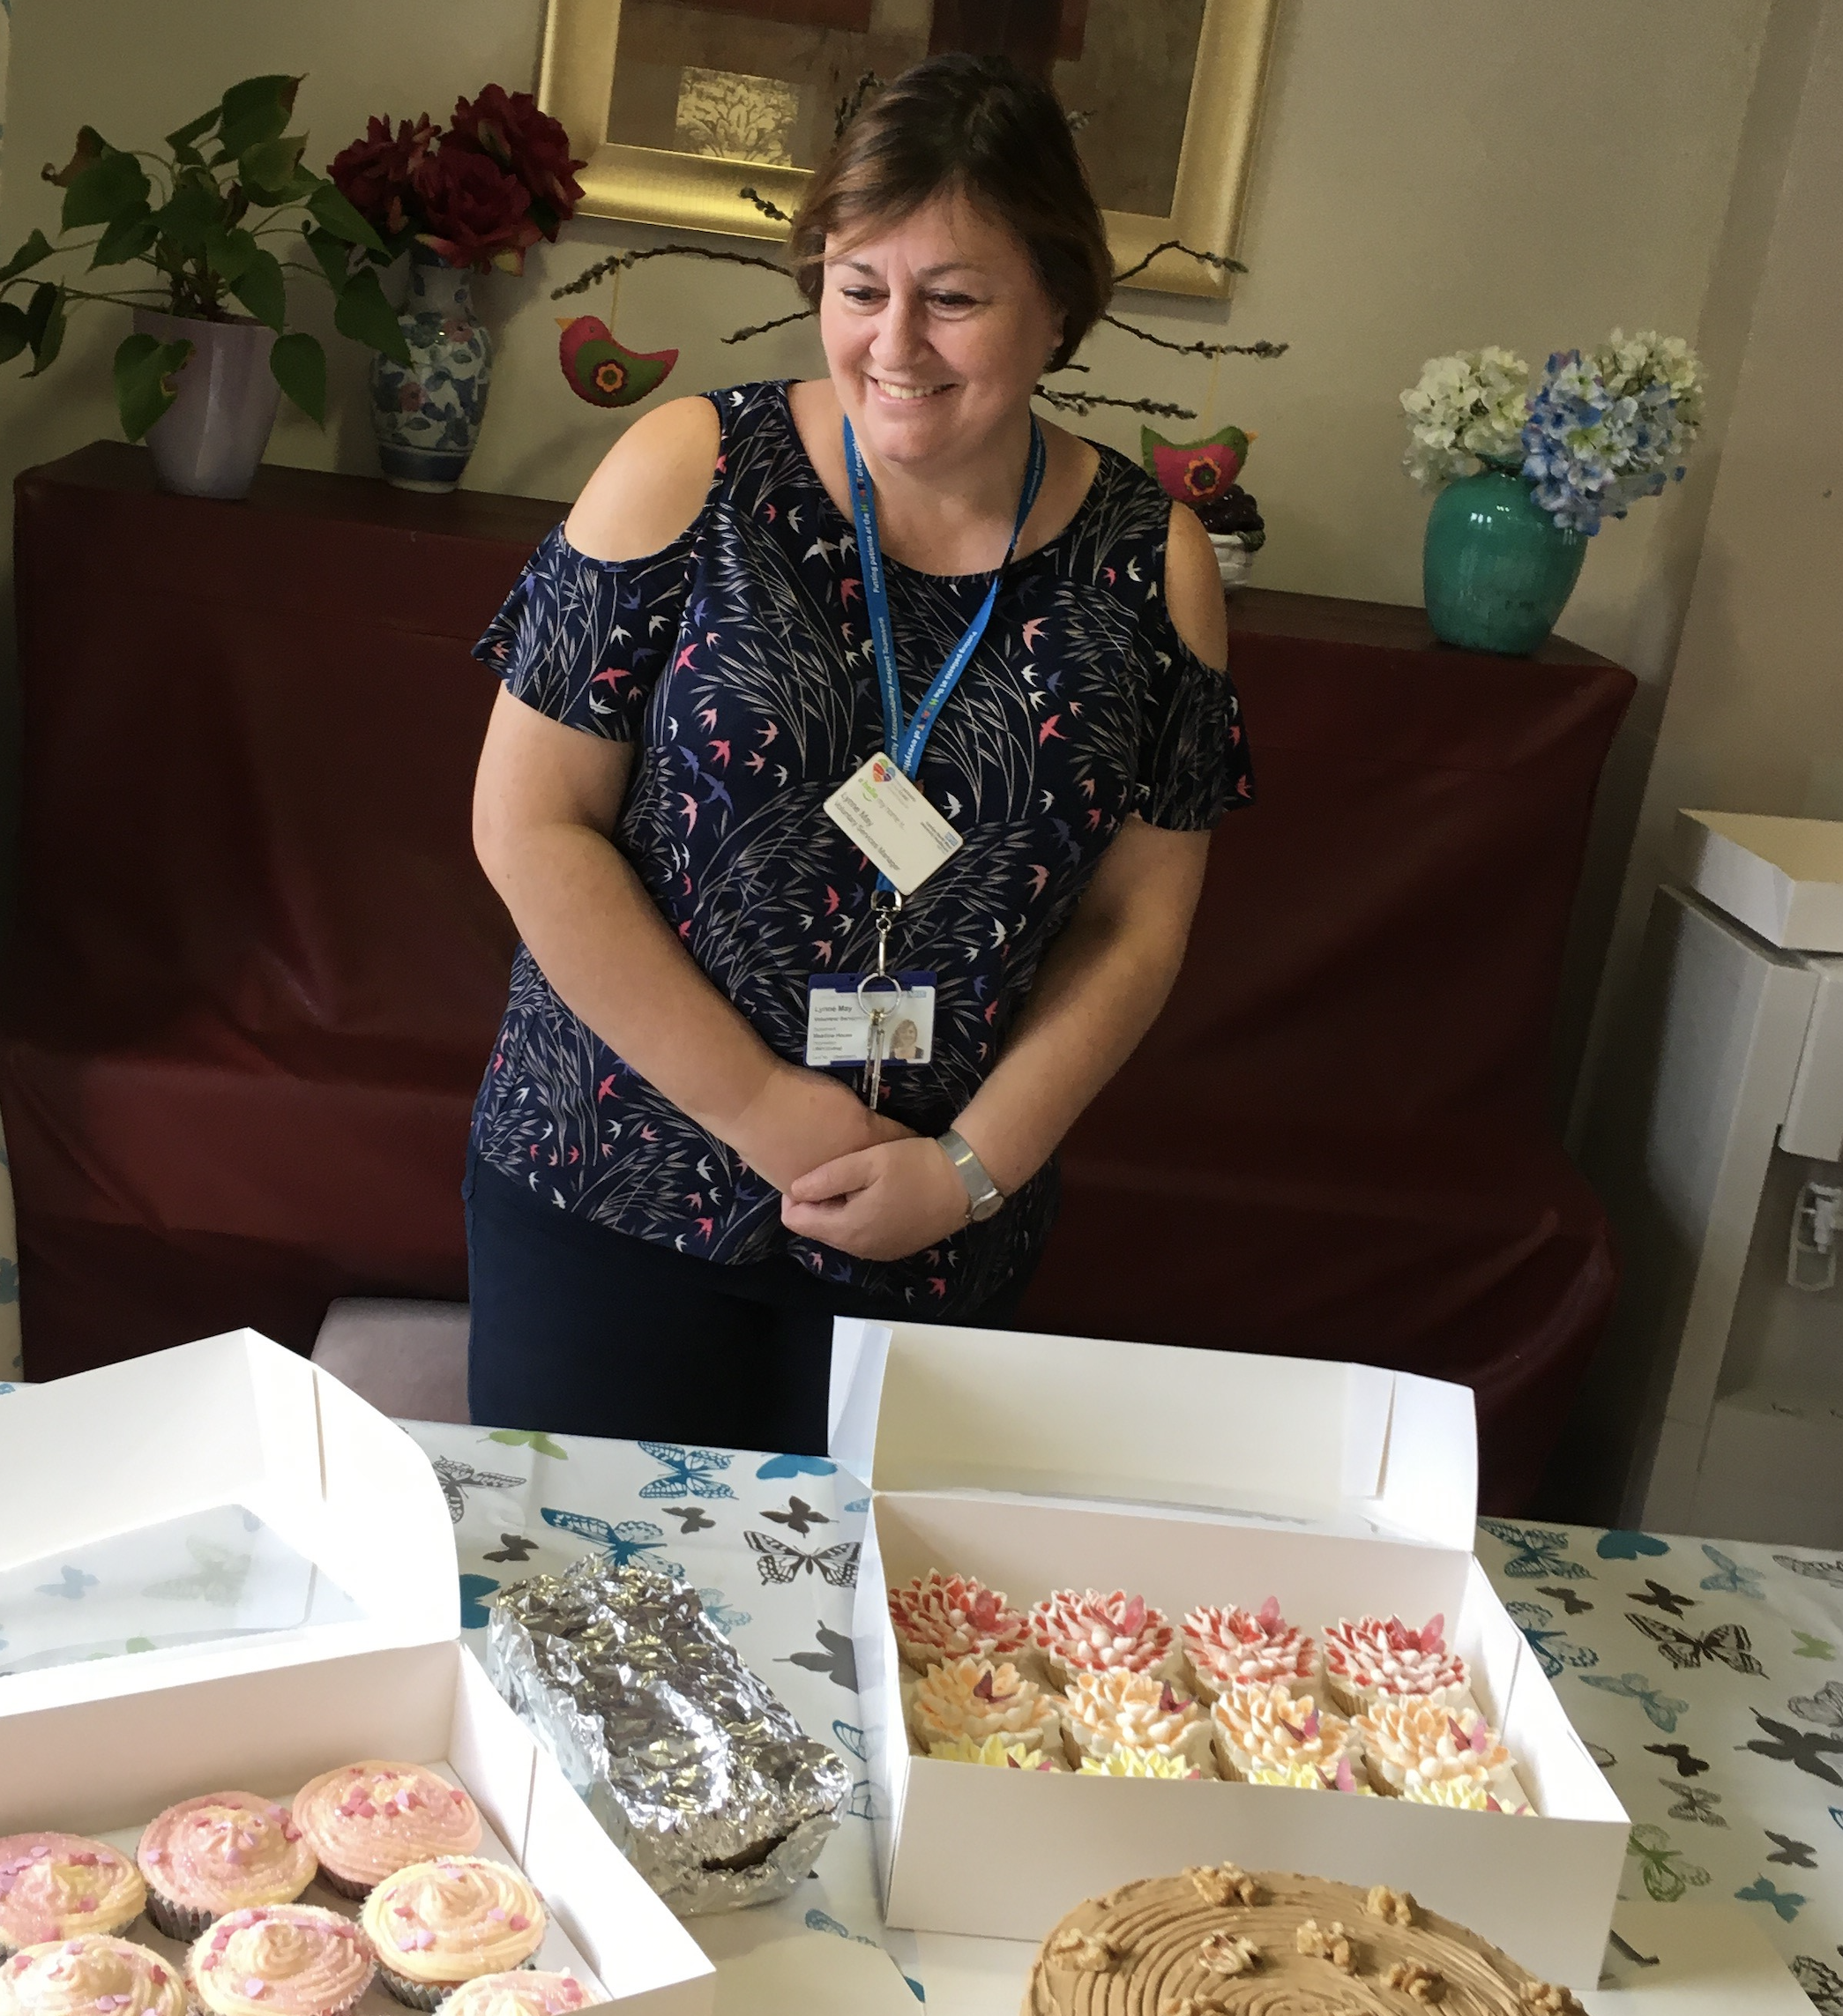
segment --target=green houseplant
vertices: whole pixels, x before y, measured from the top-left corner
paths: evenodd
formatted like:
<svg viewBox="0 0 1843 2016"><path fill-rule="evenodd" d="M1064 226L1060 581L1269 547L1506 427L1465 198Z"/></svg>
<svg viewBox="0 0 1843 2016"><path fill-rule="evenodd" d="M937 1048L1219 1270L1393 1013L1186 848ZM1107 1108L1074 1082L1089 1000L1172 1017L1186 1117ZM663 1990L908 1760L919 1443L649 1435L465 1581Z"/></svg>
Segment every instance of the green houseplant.
<svg viewBox="0 0 1843 2016"><path fill-rule="evenodd" d="M0 267L0 362L27 353L34 377L56 361L72 309L99 300L134 310L136 326L116 350L113 381L126 438L148 440L164 487L220 497L247 493L282 392L317 423L325 421L327 361L314 335L287 327L287 284L291 271L332 290L336 329L379 352L407 362L403 337L372 266L354 255L384 251L376 231L333 183L302 165L307 136L287 131L301 78L267 75L234 85L217 105L166 136L166 153L114 146L92 127L81 128L70 161L42 172L64 194L56 243L36 228ZM309 257L285 262L280 253L298 244Z"/></svg>

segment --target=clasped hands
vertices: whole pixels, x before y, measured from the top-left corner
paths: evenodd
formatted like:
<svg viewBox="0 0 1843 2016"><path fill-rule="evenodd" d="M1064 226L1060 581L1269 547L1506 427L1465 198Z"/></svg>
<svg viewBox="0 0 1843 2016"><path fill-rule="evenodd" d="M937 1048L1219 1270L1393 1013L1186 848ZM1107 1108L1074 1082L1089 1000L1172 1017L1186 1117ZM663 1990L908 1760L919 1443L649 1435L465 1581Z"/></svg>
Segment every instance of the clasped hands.
<svg viewBox="0 0 1843 2016"><path fill-rule="evenodd" d="M748 1163L782 1192L781 1219L787 1230L861 1258L891 1262L936 1244L967 1222L966 1188L937 1142L869 1109L841 1080L802 1066L783 1065L772 1073L742 1116L730 1142Z"/></svg>

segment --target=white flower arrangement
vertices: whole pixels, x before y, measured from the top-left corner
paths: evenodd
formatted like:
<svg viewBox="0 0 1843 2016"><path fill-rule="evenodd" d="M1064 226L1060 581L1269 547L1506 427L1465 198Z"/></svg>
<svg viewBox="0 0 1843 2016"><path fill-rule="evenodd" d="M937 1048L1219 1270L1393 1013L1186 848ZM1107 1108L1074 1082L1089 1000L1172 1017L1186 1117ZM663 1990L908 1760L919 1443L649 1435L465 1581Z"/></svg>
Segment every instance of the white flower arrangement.
<svg viewBox="0 0 1843 2016"><path fill-rule="evenodd" d="M1699 361L1685 340L1644 331L1629 339L1618 328L1593 350L1554 353L1535 385L1523 360L1496 347L1429 360L1416 386L1400 396L1412 426L1405 465L1421 487L1436 489L1480 471L1483 459L1519 464L1537 504L1553 514L1559 526L1592 535L1606 517L1623 517L1632 502L1656 494L1684 474L1682 460L1703 424L1704 385Z"/></svg>
<svg viewBox="0 0 1843 2016"><path fill-rule="evenodd" d="M1421 487L1433 490L1480 472L1483 458L1520 459L1522 431L1527 414L1530 371L1526 363L1512 353L1491 345L1483 348L1428 360L1416 386L1401 393L1400 404L1410 419L1411 444L1404 459L1405 467Z"/></svg>

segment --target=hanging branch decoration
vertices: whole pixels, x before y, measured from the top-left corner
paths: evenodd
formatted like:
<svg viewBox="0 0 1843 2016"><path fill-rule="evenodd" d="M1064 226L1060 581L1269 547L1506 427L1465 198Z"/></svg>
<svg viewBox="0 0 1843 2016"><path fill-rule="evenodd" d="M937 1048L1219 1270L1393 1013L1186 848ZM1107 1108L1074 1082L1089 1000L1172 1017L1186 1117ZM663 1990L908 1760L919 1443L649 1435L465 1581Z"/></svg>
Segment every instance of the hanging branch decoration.
<svg viewBox="0 0 1843 2016"><path fill-rule="evenodd" d="M1098 407L1112 407L1158 417L1196 419L1196 411L1175 404L1143 399L1132 399L1082 391L1068 392L1038 384L1033 394L1056 411L1069 412L1085 417Z"/></svg>
<svg viewBox="0 0 1843 2016"><path fill-rule="evenodd" d="M1193 355L1211 358L1239 355L1265 359L1285 355L1290 345L1262 340L1249 345L1217 344L1201 340L1186 343L1177 343L1123 320L1107 311L1099 319L1108 325L1158 347L1177 355Z"/></svg>
<svg viewBox="0 0 1843 2016"><path fill-rule="evenodd" d="M739 197L749 202L767 218L776 222L792 223L791 215L761 195L752 186L745 185L738 190Z"/></svg>

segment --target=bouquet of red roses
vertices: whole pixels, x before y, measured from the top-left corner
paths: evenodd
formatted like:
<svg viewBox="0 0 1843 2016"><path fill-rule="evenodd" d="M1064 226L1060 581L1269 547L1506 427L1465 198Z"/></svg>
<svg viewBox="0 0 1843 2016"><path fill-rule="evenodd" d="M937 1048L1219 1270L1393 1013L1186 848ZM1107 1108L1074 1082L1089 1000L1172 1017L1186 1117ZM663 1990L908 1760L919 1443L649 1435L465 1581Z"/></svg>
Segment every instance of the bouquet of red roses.
<svg viewBox="0 0 1843 2016"><path fill-rule="evenodd" d="M569 138L559 122L539 110L533 95L488 85L474 100L458 99L449 128L435 129L426 113L414 124L371 116L365 137L352 143L328 165L329 178L384 241L386 260L419 243L451 266L522 273L525 251L541 238L554 243L584 194L574 173L586 163L571 157Z"/></svg>

